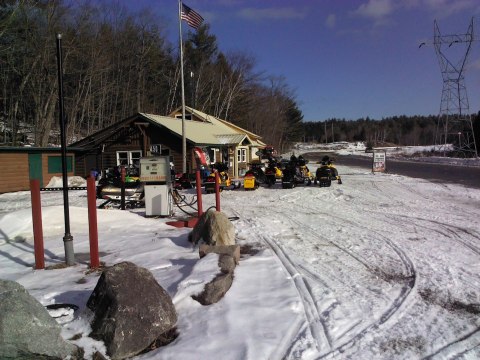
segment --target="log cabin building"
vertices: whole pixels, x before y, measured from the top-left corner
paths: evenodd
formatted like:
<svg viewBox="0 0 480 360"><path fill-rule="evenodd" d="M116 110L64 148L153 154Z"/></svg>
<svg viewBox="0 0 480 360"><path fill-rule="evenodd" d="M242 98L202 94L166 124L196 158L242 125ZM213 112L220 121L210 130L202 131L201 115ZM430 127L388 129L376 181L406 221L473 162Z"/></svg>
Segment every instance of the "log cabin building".
<svg viewBox="0 0 480 360"><path fill-rule="evenodd" d="M95 133L71 145L76 150L75 163L75 174L86 177L92 169L103 170L121 165L133 167L138 167L141 157L158 155L169 156L177 173L183 168L182 143L182 112L179 108L168 116L140 113L134 115ZM230 177L235 178L243 176L247 169L250 162L258 159L257 151L265 146L260 137L225 120L220 119L186 106L185 125L187 172L191 173L197 168L197 164L195 152L200 148L207 156L209 163L221 162L227 165Z"/></svg>

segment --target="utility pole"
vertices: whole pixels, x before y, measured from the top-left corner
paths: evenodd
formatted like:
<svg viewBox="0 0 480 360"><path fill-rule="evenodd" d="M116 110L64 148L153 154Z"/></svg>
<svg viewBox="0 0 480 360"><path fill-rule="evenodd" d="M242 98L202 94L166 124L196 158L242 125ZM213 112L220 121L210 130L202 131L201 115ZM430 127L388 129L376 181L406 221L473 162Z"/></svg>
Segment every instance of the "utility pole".
<svg viewBox="0 0 480 360"><path fill-rule="evenodd" d="M326 119L324 123L325 127L325 144L327 144L327 138L328 140L327 133L327 122Z"/></svg>

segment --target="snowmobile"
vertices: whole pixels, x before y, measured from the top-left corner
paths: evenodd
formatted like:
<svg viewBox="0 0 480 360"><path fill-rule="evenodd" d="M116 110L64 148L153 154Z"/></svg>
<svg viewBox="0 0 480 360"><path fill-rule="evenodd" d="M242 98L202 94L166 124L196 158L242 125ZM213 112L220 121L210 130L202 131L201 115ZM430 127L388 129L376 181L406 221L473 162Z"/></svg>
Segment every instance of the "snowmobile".
<svg viewBox="0 0 480 360"><path fill-rule="evenodd" d="M282 183L282 188L286 189L287 188L293 188L296 186L298 179L296 174L296 170L294 167L288 166L283 170Z"/></svg>
<svg viewBox="0 0 480 360"><path fill-rule="evenodd" d="M195 180L195 174L181 173L177 173L175 176L174 188L177 190L187 189L191 189L194 188Z"/></svg>
<svg viewBox="0 0 480 360"><path fill-rule="evenodd" d="M259 186L259 185L255 178L253 171L249 170L245 173L244 180L244 189L247 190L256 190Z"/></svg>
<svg viewBox="0 0 480 360"><path fill-rule="evenodd" d="M254 163L250 163L250 169L245 173L244 180L244 190L254 190L258 188L262 184L266 183L267 181L266 175L262 169L262 163Z"/></svg>
<svg viewBox="0 0 480 360"><path fill-rule="evenodd" d="M127 208L135 208L144 206L144 188L143 184L139 182L133 182L125 183L125 204ZM122 199L122 194L121 186L117 186L112 184L107 184L100 189L98 197L106 201L99 206L99 208L112 207L120 207Z"/></svg>
<svg viewBox="0 0 480 360"><path fill-rule="evenodd" d="M119 171L110 171L105 174L107 175L99 180L96 188L97 198L107 200L99 206L100 208L111 207L119 207L122 199L122 185L121 176ZM125 186L125 203L127 207L132 208L144 206L144 187L139 178L135 172L127 169L124 186Z"/></svg>
<svg viewBox="0 0 480 360"><path fill-rule="evenodd" d="M313 177L309 169L306 164L307 162L301 155L298 159L293 155L292 155L289 162L286 165L283 171L282 184L282 188L292 188L299 184L311 185Z"/></svg>
<svg viewBox="0 0 480 360"><path fill-rule="evenodd" d="M304 180L302 181L308 185L312 185L311 184L314 179L314 178L309 169L307 165L308 161L303 158L304 157L300 155L297 162L297 167L300 173Z"/></svg>
<svg viewBox="0 0 480 360"><path fill-rule="evenodd" d="M315 184L317 184L321 187L330 187L333 180L337 180L338 184L342 184L342 180L333 164L333 160L328 157L327 155L322 158L321 166L317 169L316 173Z"/></svg>
<svg viewBox="0 0 480 360"><path fill-rule="evenodd" d="M255 153L258 157L259 155L260 160L269 160L277 157L277 152L272 145L268 145L263 148L259 150Z"/></svg>
<svg viewBox="0 0 480 360"><path fill-rule="evenodd" d="M196 188L196 172L192 173L175 173L174 186L175 190L189 189ZM201 165L200 168L200 175L201 187L203 187L207 178L211 173L205 166Z"/></svg>
<svg viewBox="0 0 480 360"><path fill-rule="evenodd" d="M215 173L218 172L220 181L219 190L222 191L225 189L234 189L239 187L239 183L235 182L231 180L228 174L228 168L225 164L221 163L215 163L212 167L212 171L207 177L204 182L205 190L206 193L215 193L215 188L216 178Z"/></svg>
<svg viewBox="0 0 480 360"><path fill-rule="evenodd" d="M264 173L265 173L265 178L266 178L265 182L268 187L269 187L273 186L276 182L277 179L281 179L283 175L282 171L279 166L276 160L272 158L270 158L267 166Z"/></svg>

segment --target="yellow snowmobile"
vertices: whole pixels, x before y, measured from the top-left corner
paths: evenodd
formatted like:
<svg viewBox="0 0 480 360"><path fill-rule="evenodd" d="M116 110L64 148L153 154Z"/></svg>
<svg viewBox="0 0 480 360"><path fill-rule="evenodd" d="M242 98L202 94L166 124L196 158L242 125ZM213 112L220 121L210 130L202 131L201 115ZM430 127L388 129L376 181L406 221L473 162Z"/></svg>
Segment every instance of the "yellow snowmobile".
<svg viewBox="0 0 480 360"><path fill-rule="evenodd" d="M215 172L218 172L220 181L219 187L219 191L223 191L223 189L228 188L236 188L235 184L231 180L228 174L228 168L225 164L221 163L215 163L212 167L212 171L206 179L204 183L206 193L215 193L215 187L216 179Z"/></svg>
<svg viewBox="0 0 480 360"><path fill-rule="evenodd" d="M278 165L278 163L275 159L271 158L270 158L267 166L265 170L266 183L268 187L270 187L276 183L277 179L282 179L283 175L282 171Z"/></svg>
<svg viewBox="0 0 480 360"><path fill-rule="evenodd" d="M251 163L250 165L250 169L245 173L244 180L244 189L247 190L254 190L258 188L260 184L262 184L266 182L266 177L261 167L263 165L260 163Z"/></svg>
<svg viewBox="0 0 480 360"><path fill-rule="evenodd" d="M318 183L320 187L327 187L331 186L332 181L336 180L338 184L342 184L341 178L338 174L337 170L333 164L333 160L328 157L330 156L324 156L322 159L321 166L317 169L316 173L315 182L313 183L317 184Z"/></svg>

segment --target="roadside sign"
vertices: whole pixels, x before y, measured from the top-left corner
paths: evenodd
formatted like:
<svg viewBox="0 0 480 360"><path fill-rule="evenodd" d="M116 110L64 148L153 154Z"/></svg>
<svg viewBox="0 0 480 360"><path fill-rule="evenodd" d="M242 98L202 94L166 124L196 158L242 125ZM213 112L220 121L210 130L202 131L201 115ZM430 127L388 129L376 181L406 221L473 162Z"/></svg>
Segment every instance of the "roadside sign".
<svg viewBox="0 0 480 360"><path fill-rule="evenodd" d="M372 172L385 172L386 170L386 151L375 151L374 149L373 156Z"/></svg>

